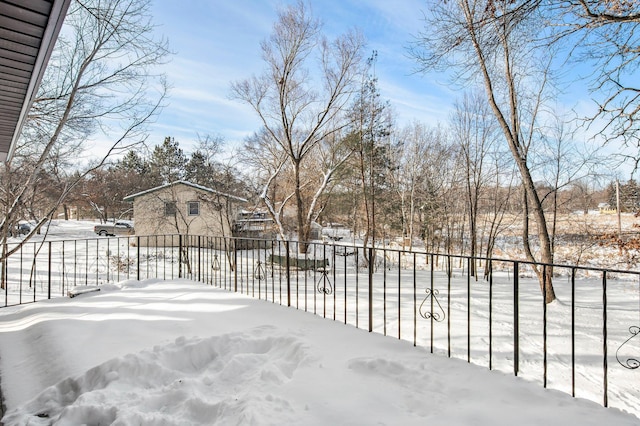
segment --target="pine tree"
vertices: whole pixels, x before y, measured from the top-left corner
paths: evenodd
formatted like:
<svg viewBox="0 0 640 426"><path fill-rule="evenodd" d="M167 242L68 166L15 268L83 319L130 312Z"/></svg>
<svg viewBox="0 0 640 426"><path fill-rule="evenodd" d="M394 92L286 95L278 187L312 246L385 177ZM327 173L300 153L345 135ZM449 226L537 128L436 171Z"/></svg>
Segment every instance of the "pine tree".
<svg viewBox="0 0 640 426"><path fill-rule="evenodd" d="M216 168L203 152L198 150L192 153L191 157L185 166L185 179L193 183L213 188L215 185L215 180Z"/></svg>
<svg viewBox="0 0 640 426"><path fill-rule="evenodd" d="M154 179L158 180L160 184L166 184L184 179L185 175L185 168L187 160L183 151L179 146L179 143L173 137L165 137L163 144L155 147L150 160L150 172Z"/></svg>

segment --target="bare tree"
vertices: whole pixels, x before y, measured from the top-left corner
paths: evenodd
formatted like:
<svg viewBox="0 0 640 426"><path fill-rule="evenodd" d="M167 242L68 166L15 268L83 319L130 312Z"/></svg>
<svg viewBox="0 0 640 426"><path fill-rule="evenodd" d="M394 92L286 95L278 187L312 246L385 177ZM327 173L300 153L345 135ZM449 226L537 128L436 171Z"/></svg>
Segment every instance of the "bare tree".
<svg viewBox="0 0 640 426"><path fill-rule="evenodd" d="M455 205L460 196L452 196L458 185L459 166L457 168L455 151L451 149L451 145L443 128L439 126L430 128L416 122L410 130L408 137L401 143L405 154L401 161L400 172L404 179L405 190L411 191L416 215L417 223L413 227L419 227L420 233L428 252L436 252L444 249L450 252L452 248L455 216L459 206Z"/></svg>
<svg viewBox="0 0 640 426"><path fill-rule="evenodd" d="M264 142L270 141L265 149L273 154L275 163L270 176L265 181L261 198L277 222L276 201L268 197L270 187L288 162L292 169L293 177L293 199L296 209L296 218L300 251L306 251L306 245L310 232L313 203L304 197L303 191L304 185L302 174L308 157L317 146L349 123L342 113L350 99L359 75L363 42L361 35L355 32L350 32L332 41L328 40L322 35L320 22L312 16L308 6L300 2L280 10L270 38L261 44L262 53L266 68L263 74L232 84L232 95L251 106L260 119L263 129L259 141Z"/></svg>
<svg viewBox="0 0 640 426"><path fill-rule="evenodd" d="M490 174L492 178L491 190L488 191L483 207L484 213L483 234L483 238L485 246L485 257L489 259L493 257L498 237L505 226L504 221L515 192L514 183L517 179L517 171L512 161L507 160L511 153L497 150L489 155L488 164L491 170ZM492 264L485 268L484 278L488 280Z"/></svg>
<svg viewBox="0 0 640 426"><path fill-rule="evenodd" d="M567 201L560 198L560 193L575 183L593 174L595 168L606 162L598 156L598 149L590 150L586 145L578 146L574 142L576 129L572 125L572 121L552 110L550 116L545 125L540 127L540 143L532 156L536 175L540 176L538 191L542 202L549 216L552 247L554 249L558 235L558 222L562 207Z"/></svg>
<svg viewBox="0 0 640 426"><path fill-rule="evenodd" d="M490 179L489 168L484 163L489 160L490 153L496 149L497 141L497 124L489 106L483 98L483 94L476 92L464 93L462 100L455 103L455 109L450 119L453 136L459 147L462 156L461 160L464 171L464 180L468 217L470 241L469 253L473 257L477 256L480 249L478 240L479 234L478 224L480 209L480 200ZM476 277L476 261L471 263L471 275Z"/></svg>
<svg viewBox="0 0 640 426"><path fill-rule="evenodd" d="M239 196L244 196L249 193L248 186L243 183L244 172L237 168L236 160L242 156L232 153L225 161L220 158L223 153L224 140L222 136L206 135L202 137L198 136L197 150L191 153L191 157L186 164L185 177L189 181L214 190L210 193L198 195L198 200L211 209L221 211L217 218L217 223L210 227L210 233L218 233L222 238L222 247L231 270L235 270L235 257L233 253L237 247L237 241L230 239L235 220L238 214L237 203L230 195Z"/></svg>
<svg viewBox="0 0 640 426"><path fill-rule="evenodd" d="M418 208L420 207L418 194L419 190L419 186L423 172L423 161L427 157L428 153L425 147L423 135L426 130L424 126L420 123L415 122L395 133L394 137L400 147L396 152L400 157L398 161L399 165L399 169L397 175L397 181L394 185L400 200L400 209L402 216L402 233L403 237L409 238L410 243L409 250L411 246L414 237L418 235L417 229L416 229Z"/></svg>
<svg viewBox="0 0 640 426"><path fill-rule="evenodd" d="M145 139L145 125L158 111L162 104L166 89L163 76L154 73L153 67L165 60L168 53L166 42L155 38L150 17L150 5L148 0L79 0L70 7L65 24L26 122L14 158L4 166L10 177L12 170L29 166L26 178L17 185L7 201L0 224L1 240L6 243L9 224L15 220L25 199L38 185L44 171L60 163L60 158L74 158L73 179L66 180L55 195L55 199L38 218L37 223L25 240L29 239L55 212L72 190L87 174L103 165L109 156ZM102 157L84 166L78 164L78 153L89 147L88 141L100 134L111 141ZM3 244L2 260L18 248L8 250L7 245Z"/></svg>
<svg viewBox="0 0 640 426"><path fill-rule="evenodd" d="M391 174L392 184L396 191L399 199L402 227L402 235L412 240L414 237L431 235L424 240L434 241L435 230L440 228L436 221L438 217L438 212L441 201L436 197L445 180L441 174L450 162L446 155L447 149L446 145L442 143L442 129L429 127L419 122L415 122L392 134L395 140L398 170ZM432 216L427 227L420 218L422 212L422 219Z"/></svg>
<svg viewBox="0 0 640 426"><path fill-rule="evenodd" d="M553 15L559 22L559 33L554 34L555 38L572 46L571 53L579 62L592 64L592 72L589 77L592 82L591 89L598 106L597 112L588 119L600 127L599 132L607 140L623 139L631 147L639 148L637 133L640 129L638 125L638 116L640 112L640 88L636 72L640 63L640 4L635 0L555 0L549 2ZM640 158L637 154L634 160L637 168Z"/></svg>
<svg viewBox="0 0 640 426"><path fill-rule="evenodd" d="M538 20L538 1L522 0L457 0L446 2L436 2L426 20L424 32L419 35L412 52L423 71L441 67L449 67L457 71L454 76L457 82L473 81L478 78L484 87L487 100L496 118L518 168L524 189L523 206L523 242L527 260L553 264L553 252L545 213L532 176L528 160L529 150L533 141L535 125L548 81L550 59L548 50L539 50L530 42L536 38L531 26ZM547 303L556 299L552 283L552 267L534 267ZM529 236L529 210L536 222L539 245L539 256L536 260Z"/></svg>
<svg viewBox="0 0 640 426"><path fill-rule="evenodd" d="M287 159L286 154L282 152L276 142L275 143L264 130L254 134L245 140L244 146L240 154L244 160L245 164L252 169L256 189L262 202L266 207L274 222L280 236L283 240L287 240L289 229L285 226L284 215L285 208L287 208L295 194L287 178Z"/></svg>

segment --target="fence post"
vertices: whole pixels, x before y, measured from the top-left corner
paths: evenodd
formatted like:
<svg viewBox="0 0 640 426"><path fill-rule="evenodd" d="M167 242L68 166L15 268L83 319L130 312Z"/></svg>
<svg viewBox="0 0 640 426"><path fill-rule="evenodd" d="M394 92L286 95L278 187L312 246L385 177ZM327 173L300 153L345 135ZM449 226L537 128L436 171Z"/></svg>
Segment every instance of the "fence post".
<svg viewBox="0 0 640 426"><path fill-rule="evenodd" d="M373 331L373 277L374 269L373 248L369 246L368 251L369 249L368 275L369 293L368 302L369 306L368 311L368 318L369 324L368 331L371 332Z"/></svg>
<svg viewBox="0 0 640 426"><path fill-rule="evenodd" d="M98 268L99 262L99 239L96 239L96 285L100 284L99 283L99 266Z"/></svg>
<svg viewBox="0 0 640 426"><path fill-rule="evenodd" d="M198 235L198 269L197 273L198 278L197 281L200 282L201 282L201 237L202 236Z"/></svg>
<svg viewBox="0 0 640 426"><path fill-rule="evenodd" d="M607 343L608 334L607 321L607 272L605 269L602 276L602 295L603 317L603 406L608 408L608 365L607 358L608 354Z"/></svg>
<svg viewBox="0 0 640 426"><path fill-rule="evenodd" d="M141 270L140 253L140 236L136 236L136 244L137 250L136 254L137 258L137 281L140 281L141 279L140 268ZM128 239L127 237L127 241L128 243Z"/></svg>
<svg viewBox="0 0 640 426"><path fill-rule="evenodd" d="M106 261L106 282L109 283L110 281L110 246L109 239L107 239ZM65 258L64 251L64 244L65 242L63 240L62 245L62 254L63 272L64 270L64 262ZM63 273L63 295L64 293L64 275Z"/></svg>
<svg viewBox="0 0 640 426"><path fill-rule="evenodd" d="M48 299L51 299L51 283L52 255L52 249L51 251L52 246L52 242L50 240L48 243L48 274L47 272L48 280Z"/></svg>
<svg viewBox="0 0 640 426"><path fill-rule="evenodd" d="M472 264L475 263L472 257L468 257L467 260L467 362L470 363L471 361L471 284Z"/></svg>
<svg viewBox="0 0 640 426"><path fill-rule="evenodd" d="M237 254L236 241L232 239L230 239L230 247L233 251L233 255L234 261L233 259L234 269L233 267L234 275L234 292L236 292L237 294L238 288L238 269Z"/></svg>
<svg viewBox="0 0 640 426"><path fill-rule="evenodd" d="M547 344L547 288L546 284L547 270L547 266L546 263L543 267L543 276L545 281L542 282L546 283L542 286L543 292L543 355L543 388L547 388L548 365Z"/></svg>
<svg viewBox="0 0 640 426"><path fill-rule="evenodd" d="M571 274L571 359L572 377L571 394L574 398L576 396L575 391L576 377L575 360L576 362L575 349L576 348L575 341L576 334L575 331L575 322L576 318L575 305L575 289L576 267L573 267Z"/></svg>
<svg viewBox="0 0 640 426"><path fill-rule="evenodd" d="M515 261L514 264L514 315L513 321L514 325L514 375L517 376L519 371L519 262Z"/></svg>
<svg viewBox="0 0 640 426"><path fill-rule="evenodd" d="M182 278L182 270L183 256L182 252L183 248L182 233L178 235L179 238L179 242L178 240L179 246L179 262L178 278Z"/></svg>
<svg viewBox="0 0 640 426"><path fill-rule="evenodd" d="M8 270L8 261L7 254L8 246L5 240L3 245L2 268L1 275L2 275L1 279L2 287L5 291L5 300L4 307L8 306L8 276L7 278ZM22 283L20 280L20 293L22 289ZM22 263L21 261L20 270L22 269ZM22 255L22 247L20 250ZM22 276L20 273L20 277Z"/></svg>
<svg viewBox="0 0 640 426"><path fill-rule="evenodd" d="M88 258L89 253L88 240L85 240L85 283L84 281L85 286L88 285L88 274L89 256ZM129 265L127 262L127 280L129 277ZM129 258L129 249L127 246L127 261ZM34 244L34 254L35 252L35 242Z"/></svg>
<svg viewBox="0 0 640 426"><path fill-rule="evenodd" d="M290 254L290 249L289 242L287 239L285 242L286 265L286 277L287 283L286 281L287 289L287 306L290 307L291 305L291 287Z"/></svg>

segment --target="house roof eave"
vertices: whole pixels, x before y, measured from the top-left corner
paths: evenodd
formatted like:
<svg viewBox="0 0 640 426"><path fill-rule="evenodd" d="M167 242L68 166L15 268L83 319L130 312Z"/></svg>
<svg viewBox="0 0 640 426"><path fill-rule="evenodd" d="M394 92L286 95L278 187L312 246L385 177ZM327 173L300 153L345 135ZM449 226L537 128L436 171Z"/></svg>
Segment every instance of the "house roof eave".
<svg viewBox="0 0 640 426"><path fill-rule="evenodd" d="M141 196L145 195L180 184L184 185L207 192L215 194L243 203L248 203L248 200L234 195L223 193L219 191L200 185L187 181L181 180L159 186L124 197L122 201L129 202L133 202L137 198Z"/></svg>
<svg viewBox="0 0 640 426"><path fill-rule="evenodd" d="M0 28L3 43L0 43L0 58L2 58L3 70L0 74L0 103L3 109L0 115L0 161L9 161L13 155L25 121L39 87L70 4L72 0L32 0L19 3L11 3L3 6L3 18ZM29 30L28 34L20 32L26 28Z"/></svg>

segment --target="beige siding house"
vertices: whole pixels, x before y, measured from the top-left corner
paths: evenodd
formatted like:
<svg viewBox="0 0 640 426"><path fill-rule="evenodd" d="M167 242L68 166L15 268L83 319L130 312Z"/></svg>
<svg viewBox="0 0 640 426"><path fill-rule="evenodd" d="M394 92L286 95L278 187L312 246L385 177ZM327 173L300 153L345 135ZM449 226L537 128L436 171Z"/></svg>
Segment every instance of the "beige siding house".
<svg viewBox="0 0 640 426"><path fill-rule="evenodd" d="M140 245L149 245L176 246L178 242L177 238L159 237L154 236L177 235L186 235L219 237L224 236L230 238L233 220L248 201L239 197L222 193L212 189L185 181L178 181L124 197L124 201L133 202L133 214L136 236L140 236Z"/></svg>

